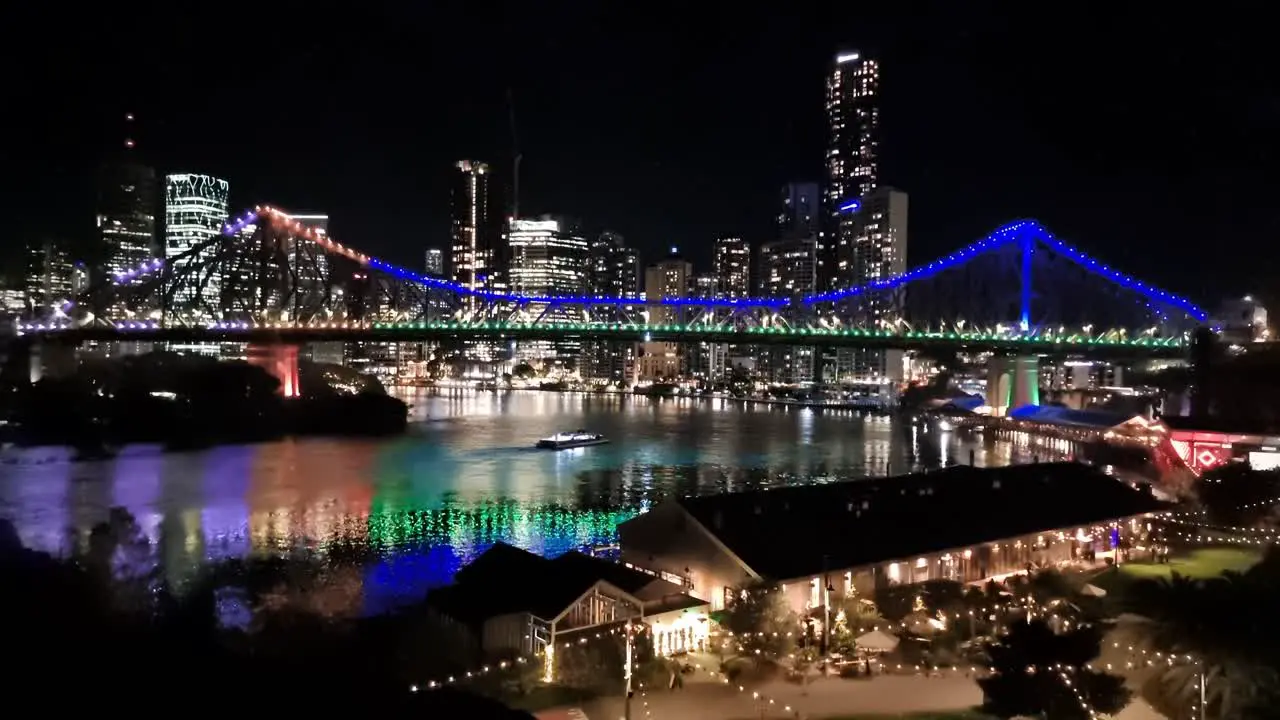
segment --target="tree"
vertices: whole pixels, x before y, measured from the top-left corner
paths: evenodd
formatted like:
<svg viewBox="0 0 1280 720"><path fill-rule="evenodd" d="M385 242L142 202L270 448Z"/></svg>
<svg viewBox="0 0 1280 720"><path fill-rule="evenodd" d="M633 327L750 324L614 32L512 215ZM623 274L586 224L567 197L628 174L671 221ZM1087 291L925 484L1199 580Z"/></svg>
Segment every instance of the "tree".
<svg viewBox="0 0 1280 720"><path fill-rule="evenodd" d="M798 617L789 607L779 584L762 582L737 588L733 591L733 598L726 608L724 620L721 624L733 634L732 643L740 654L776 660L788 654L794 647L800 628Z"/></svg>
<svg viewBox="0 0 1280 720"><path fill-rule="evenodd" d="M1193 491L1196 498L1206 511L1208 523L1216 525L1237 526L1253 526L1274 513L1277 498L1280 494L1280 471L1256 471L1243 464L1233 463L1207 471L1194 482Z"/></svg>
<svg viewBox="0 0 1280 720"><path fill-rule="evenodd" d="M852 649L858 636L876 627L886 625L887 621L881 615L873 603L865 602L854 593L838 601L833 608L832 629L832 643L834 648L843 651Z"/></svg>
<svg viewBox="0 0 1280 720"><path fill-rule="evenodd" d="M512 368L512 375L516 378L523 380L527 380L531 379L537 375L535 368L527 362L520 362Z"/></svg>
<svg viewBox="0 0 1280 720"><path fill-rule="evenodd" d="M1280 599L1280 552L1271 549L1262 561L1245 573L1228 572L1210 579L1191 579L1175 573L1168 578L1153 578L1134 584L1124 602L1129 613L1124 627L1141 647L1185 659L1162 669L1153 705L1185 709L1199 698L1201 677L1206 678L1205 691L1208 716L1224 718L1247 718L1280 700L1280 649L1261 638L1280 637L1280 621L1272 610Z"/></svg>
<svg viewBox="0 0 1280 720"><path fill-rule="evenodd" d="M1099 655L1102 632L1092 627L1056 635L1045 621L1038 621L1014 624L1007 635L986 644L986 651L990 659L991 676L978 681L984 693L983 710L998 717L1039 716L1068 720L1091 720L1090 710L1108 714L1117 712L1127 706L1129 694L1121 677L1091 670L1084 666Z"/></svg>

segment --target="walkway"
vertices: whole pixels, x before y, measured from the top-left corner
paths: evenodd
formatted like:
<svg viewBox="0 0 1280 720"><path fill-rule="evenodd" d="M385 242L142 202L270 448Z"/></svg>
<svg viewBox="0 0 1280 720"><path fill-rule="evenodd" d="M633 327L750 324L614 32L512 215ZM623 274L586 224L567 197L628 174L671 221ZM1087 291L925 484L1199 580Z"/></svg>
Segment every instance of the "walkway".
<svg viewBox="0 0 1280 720"><path fill-rule="evenodd" d="M740 692L737 685L726 684L717 677L700 670L687 678L683 689L647 689L634 695L631 714L634 720L744 720L749 718L768 719L820 718L856 714L878 714L960 710L971 708L981 703L983 694L972 679L961 676L934 678L889 675L866 679L844 679L836 677L813 677L805 687L778 679ZM622 698L599 699L584 708L591 720L615 720L623 717Z"/></svg>

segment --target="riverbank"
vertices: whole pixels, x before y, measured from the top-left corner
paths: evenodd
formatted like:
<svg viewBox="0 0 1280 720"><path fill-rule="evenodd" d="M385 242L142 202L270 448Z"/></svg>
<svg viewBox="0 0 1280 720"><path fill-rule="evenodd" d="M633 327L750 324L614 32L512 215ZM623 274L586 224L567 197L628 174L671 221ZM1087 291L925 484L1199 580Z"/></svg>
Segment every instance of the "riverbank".
<svg viewBox="0 0 1280 720"><path fill-rule="evenodd" d="M392 385L393 389L406 394L425 390L443 393L528 393L551 394L574 396L695 400L798 408L852 411L866 411L890 413L896 411L897 407L889 407L878 401L859 403L733 396L729 395L654 393L631 391L606 391L534 387L485 388L479 389L460 387L410 385Z"/></svg>
<svg viewBox="0 0 1280 720"><path fill-rule="evenodd" d="M6 426L5 444L21 448L70 447L72 460L100 460L113 458L123 446L136 445L156 445L171 451L185 451L225 445L265 442L291 437L378 437L402 434L408 426L408 404L382 393L295 398L267 397L239 403L234 397L223 403L194 405L174 398L150 397L95 402L91 407L69 404L60 411L17 413L16 421Z"/></svg>

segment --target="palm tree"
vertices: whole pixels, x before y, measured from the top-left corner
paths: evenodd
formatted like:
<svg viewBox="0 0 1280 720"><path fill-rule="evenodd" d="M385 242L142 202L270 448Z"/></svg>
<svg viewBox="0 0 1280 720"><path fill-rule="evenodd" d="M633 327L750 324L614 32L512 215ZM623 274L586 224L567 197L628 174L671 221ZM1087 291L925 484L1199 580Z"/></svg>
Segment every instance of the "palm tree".
<svg viewBox="0 0 1280 720"><path fill-rule="evenodd" d="M1205 682L1205 713L1210 717L1231 720L1247 718L1276 701L1280 684L1280 652L1269 638L1280 637L1280 622L1273 610L1280 598L1280 554L1272 550L1262 562L1245 573L1228 572L1214 578L1195 580L1175 573L1167 578L1153 578L1134 584L1125 603L1129 610L1120 623L1143 649L1179 657L1176 663L1161 670L1156 704L1177 708L1189 708L1200 701L1200 682Z"/></svg>
<svg viewBox="0 0 1280 720"><path fill-rule="evenodd" d="M1000 718L1040 715L1071 720L1091 720L1092 712L1113 713L1125 708L1129 698L1123 678L1089 669L1087 665L1099 654L1101 631L1093 627L1057 634L1042 619L1029 623L1015 623L1007 634L986 645L992 675L978 681L984 693L983 710Z"/></svg>

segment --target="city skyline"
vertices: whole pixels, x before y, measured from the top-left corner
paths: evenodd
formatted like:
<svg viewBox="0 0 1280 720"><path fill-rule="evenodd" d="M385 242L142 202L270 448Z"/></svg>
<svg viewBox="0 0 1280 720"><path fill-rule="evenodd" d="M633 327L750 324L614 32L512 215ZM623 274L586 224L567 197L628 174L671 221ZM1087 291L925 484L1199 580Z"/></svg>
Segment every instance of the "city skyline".
<svg viewBox="0 0 1280 720"><path fill-rule="evenodd" d="M1136 87L1127 78L1091 71L1145 49L1102 47L1083 57L1053 59L1067 44L1066 31L1037 39L1044 49L1028 53L1018 16L996 25L978 9L906 21L887 11L865 11L854 17L782 21L774 38L747 12L741 32L706 45L697 30L672 36L673 48L704 72L668 73L675 56L644 60L625 57L638 38L618 34L625 11L589 13L542 39L550 50L515 70L496 31L494 55L467 69L457 65L451 41L430 31L420 57L389 51L362 62L299 29L298 51L288 61L252 56L230 59L217 85L247 87L249 75L289 81L320 107L265 124L254 114L213 113L224 94L211 91L209 100L175 98L140 88L43 104L38 85L17 88L31 115L15 120L28 141L7 152L30 187L15 187L15 200L40 209L73 199L65 178L91 170L123 112L138 113L137 147L161 172L189 169L230 179L245 202L324 208L334 217L334 237L408 264L419 265L423 246L446 244L447 202L441 198L452 162L468 157L507 166L513 158L507 89L514 100L522 163L521 214L570 213L623 234L648 256L675 242L704 266L716 235L740 235L755 245L766 240L777 186L790 180L821 177L823 68L840 48L858 48L882 58L885 75L883 181L913 196L912 262L941 255L1015 217L1035 217L1085 249L1136 272L1165 247L1192 251L1201 238L1238 241L1246 252L1261 249L1267 223L1250 170L1243 169L1227 183L1236 212L1226 231L1195 208L1225 203L1224 189L1189 181L1196 168L1228 164L1239 146L1270 152L1273 142L1254 136L1249 112L1221 119L1179 118L1160 111L1171 72ZM1209 268L1159 260L1147 276L1209 302L1225 293L1226 259L1208 258ZM374 89L411 70L422 74L431 111L429 127L406 136L407 122L385 121L413 108ZM1183 144L1197 123L1199 136L1221 137L1230 147L1180 157L1175 174L1160 148ZM1057 98L1076 91L1085 76L1099 105L1112 108L1103 128L1082 108L1063 108ZM610 71L570 60L557 39L592 29L597 36L572 55L608 55ZM88 215L66 210L45 221L58 234L83 228ZM783 77L776 100L749 100L746 86ZM609 71L625 82L629 92L603 96L594 81ZM552 29L565 19L548 10L545 17L510 17ZM1020 56L1017 69L993 57L1001 46ZM754 58L741 49L763 39L772 50ZM406 30L440 17L408 15L401 19ZM86 37L50 78L96 41ZM25 238L36 224L24 218L13 231ZM1219 76L1238 60L1214 56ZM1246 276L1241 283L1262 294L1261 277ZM92 73L106 73L147 44ZM350 60L352 65L330 79L327 69ZM724 83L697 82L720 71ZM178 29L163 44L184 41ZM322 76L330 89L312 93Z"/></svg>

